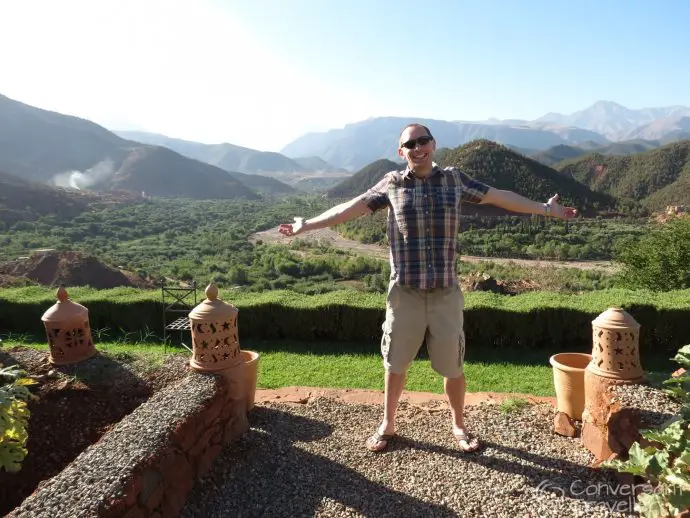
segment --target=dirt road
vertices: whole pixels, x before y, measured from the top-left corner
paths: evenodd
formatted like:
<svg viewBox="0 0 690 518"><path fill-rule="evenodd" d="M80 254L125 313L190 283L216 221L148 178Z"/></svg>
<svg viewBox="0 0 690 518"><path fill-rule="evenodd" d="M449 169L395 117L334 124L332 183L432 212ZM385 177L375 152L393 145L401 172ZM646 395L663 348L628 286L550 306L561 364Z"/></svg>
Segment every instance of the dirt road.
<svg viewBox="0 0 690 518"><path fill-rule="evenodd" d="M366 244L345 238L331 229L322 229L311 231L296 237L288 237L280 234L277 227L253 234L250 238L251 242L261 241L269 243L289 245L294 239L300 239L319 242L323 240L333 247L347 250L370 257L388 260L388 248L373 244ZM502 264L513 264L525 267L548 267L575 268L583 270L601 270L613 273L618 269L609 261L557 261L503 258L471 256L461 255L460 260L467 262L492 262Z"/></svg>

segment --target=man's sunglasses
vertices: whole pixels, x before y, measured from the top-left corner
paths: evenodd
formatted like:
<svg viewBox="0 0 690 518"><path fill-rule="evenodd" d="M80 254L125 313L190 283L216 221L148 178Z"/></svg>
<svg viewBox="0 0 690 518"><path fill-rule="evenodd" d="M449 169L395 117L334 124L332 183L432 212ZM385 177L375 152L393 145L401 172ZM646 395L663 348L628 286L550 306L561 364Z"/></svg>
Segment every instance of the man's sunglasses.
<svg viewBox="0 0 690 518"><path fill-rule="evenodd" d="M415 149L417 145L424 146L433 140L433 137L429 136L423 136L418 138L407 141L402 144L402 147L407 148L405 149L411 150Z"/></svg>

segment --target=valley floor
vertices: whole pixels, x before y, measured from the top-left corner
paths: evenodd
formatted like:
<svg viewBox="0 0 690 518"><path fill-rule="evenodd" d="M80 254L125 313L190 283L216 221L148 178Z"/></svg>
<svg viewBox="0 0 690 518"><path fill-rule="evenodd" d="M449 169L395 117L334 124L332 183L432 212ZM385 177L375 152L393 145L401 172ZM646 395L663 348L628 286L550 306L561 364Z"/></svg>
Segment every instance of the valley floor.
<svg viewBox="0 0 690 518"><path fill-rule="evenodd" d="M317 242L328 242L329 246L346 250L369 257L388 260L388 248L373 244L367 244L346 238L331 229L322 229L311 231L298 237L288 237L279 233L277 226L268 230L255 233L250 237L250 241L254 243L260 240L265 243L289 245L295 240L305 240ZM461 255L459 260L472 263L489 262L501 264L511 264L526 267L549 267L574 268L582 270L597 270L612 274L618 269L616 265L610 261L557 261L486 257Z"/></svg>

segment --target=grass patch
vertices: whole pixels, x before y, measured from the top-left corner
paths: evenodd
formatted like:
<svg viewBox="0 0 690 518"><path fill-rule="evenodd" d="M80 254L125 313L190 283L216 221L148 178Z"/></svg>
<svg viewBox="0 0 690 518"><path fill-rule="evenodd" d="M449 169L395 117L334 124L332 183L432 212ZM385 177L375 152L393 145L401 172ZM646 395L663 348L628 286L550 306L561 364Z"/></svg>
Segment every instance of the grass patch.
<svg viewBox="0 0 690 518"><path fill-rule="evenodd" d="M528 401L522 398L509 398L502 401L499 406L499 410L503 413L509 414L517 412L531 404Z"/></svg>
<svg viewBox="0 0 690 518"><path fill-rule="evenodd" d="M351 388L384 390L384 370L377 344L317 343L291 343L264 341L246 341L242 348L255 350L261 353L259 383L261 388L278 388L291 385L340 388ZM467 391L517 392L543 396L555 396L552 371L547 358L542 365L525 362L524 357L514 363L508 360L498 361L490 356L482 360L478 354L476 360L466 360ZM423 350L409 369L406 384L406 390L443 393L443 380L431 367L431 363Z"/></svg>
<svg viewBox="0 0 690 518"><path fill-rule="evenodd" d="M241 348L258 351L260 355L258 388L275 389L288 386L302 386L383 390L383 366L377 344L345 343L328 343L246 340ZM520 393L538 396L555 396L552 369L548 362L549 355L543 351L504 350L500 351L468 348L465 365L468 392L485 392ZM137 372L146 372L162 366L167 354L190 354L185 349L168 346L165 352L162 344L146 342L127 343L122 341L97 343L97 348L132 366ZM408 371L406 390L443 393L443 379L430 367L432 366L423 349ZM4 347L25 346L47 351L49 347L44 343L14 336L1 343ZM651 379L666 379L669 373L654 371L646 373ZM507 403L506 412L519 409L520 402Z"/></svg>
<svg viewBox="0 0 690 518"><path fill-rule="evenodd" d="M544 308L561 308L599 313L611 306L629 307L638 305L654 307L658 310L673 309L686 310L690 302L690 289L661 292L613 288L598 291L573 294L544 291L530 292L515 296L508 296L485 292L469 292L464 294L467 309L488 307L521 313ZM231 293L223 291L220 296L240 308L270 304L294 308L312 308L335 306L350 306L358 308L369 308L377 310L385 306L385 294L375 293L365 293L355 290L347 290L308 296L289 290L272 290L259 293L237 290ZM69 287L70 299L85 305L102 300L111 304L132 304L138 302L161 302L161 289L144 290L126 287L99 290L88 287ZM7 288L0 291L0 299L14 304L42 304L47 308L55 302L56 289L38 286ZM204 287L199 287L197 295L199 301L204 299Z"/></svg>

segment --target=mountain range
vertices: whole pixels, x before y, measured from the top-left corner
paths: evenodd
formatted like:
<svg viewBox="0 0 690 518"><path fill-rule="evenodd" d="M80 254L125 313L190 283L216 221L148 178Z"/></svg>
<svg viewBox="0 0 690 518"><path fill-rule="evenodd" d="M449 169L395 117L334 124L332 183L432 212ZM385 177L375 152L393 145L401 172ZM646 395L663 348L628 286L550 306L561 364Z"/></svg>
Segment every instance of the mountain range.
<svg viewBox="0 0 690 518"><path fill-rule="evenodd" d="M114 131L117 135L128 140L169 148L185 156L219 167L224 170L249 174L257 174L278 172L299 173L326 171L325 172L335 171L338 169L316 156L289 158L279 153L262 151L226 143L216 144L206 144L169 137L160 134L137 131Z"/></svg>
<svg viewBox="0 0 690 518"><path fill-rule="evenodd" d="M614 210L617 200L604 191L595 191L586 184L498 143L483 139L479 139L455 148L446 148L436 156L437 162L441 167L451 166L460 168L476 179L496 188L510 190L536 200L546 200L555 193L559 193L563 203L579 207L584 215L591 215L600 210ZM396 164L386 159L380 159L368 165L348 179L328 191L328 196L334 198L349 198L362 193L375 184L389 171L397 169ZM466 214L486 215L495 214L502 214L506 212L489 206L466 204L462 211Z"/></svg>
<svg viewBox="0 0 690 518"><path fill-rule="evenodd" d="M85 210L79 201L71 209L63 193L53 193L40 188L35 182L66 188L106 192L123 192L169 197L258 199L265 195L287 195L302 190L327 192L333 198L371 186L370 179L402 165L393 152L400 128L410 120L393 117L369 119L340 130L304 136L291 145L296 156L250 149L228 143L211 145L177 139L151 133L113 132L84 119L32 107L0 95L0 211L5 210L5 220L22 220L22 207L12 194L27 191L32 200L46 200L46 205L55 206L64 203L67 212ZM479 123L420 120L431 127L439 143L468 140L463 144L438 149L436 161L465 167L493 185L514 188L526 196L557 188L572 194L573 200L603 208L614 206L610 198L634 200L655 211L665 204L687 204L690 197L690 162L687 144L690 140L688 109L681 107L629 110L614 103L598 103L589 109L569 115L549 114L536 121L492 120ZM331 164L358 164L368 156L376 157L364 163L358 176ZM660 137L611 141L614 135ZM311 144L322 146L325 154L306 153ZM564 125L574 123L598 129L609 136L590 129ZM509 175L523 179L510 184ZM488 132L493 138L481 137Z"/></svg>
<svg viewBox="0 0 690 518"><path fill-rule="evenodd" d="M690 121L690 108L682 106L673 106L657 108L645 108L637 110L630 109L617 103L608 101L598 101L588 108L566 115L555 113L549 113L533 122L537 124L546 123L582 128L596 132L613 141L640 139L659 139L678 130L686 131L690 129L688 125Z"/></svg>
<svg viewBox="0 0 690 518"><path fill-rule="evenodd" d="M125 139L146 144L165 147L185 156L217 167L234 174L236 178L249 187L264 193L279 194L294 193L296 189L310 191L320 187L333 185L352 173L331 165L319 157L312 156L289 158L279 153L262 151L226 143L216 144L206 144L174 138L154 133L127 131L115 131L116 134ZM260 175L277 180L284 184L282 188L275 182L268 184L263 180L247 177L247 175ZM235 174L240 172L241 176Z"/></svg>
<svg viewBox="0 0 690 518"><path fill-rule="evenodd" d="M633 200L653 211L661 210L670 205L690 205L690 139L668 144L659 148L630 155L607 155L597 152L590 153L562 161L552 166L563 175L587 186L597 192L606 193L620 200Z"/></svg>
<svg viewBox="0 0 690 518"><path fill-rule="evenodd" d="M126 140L98 125L83 119L36 108L0 95L0 170L34 181L56 186L106 191L121 190L139 193L143 191L153 196L183 196L193 198L234 198L257 199L259 195L223 169L180 155L166 147L147 145Z"/></svg>
<svg viewBox="0 0 690 518"><path fill-rule="evenodd" d="M538 161L547 165L553 165L565 160L595 152L601 155L630 155L644 152L662 147L661 141L655 140L648 140L636 139L631 141L618 142L601 147L590 143L583 143L578 146L574 145L558 145L541 151L514 149L517 151Z"/></svg>
<svg viewBox="0 0 690 518"><path fill-rule="evenodd" d="M427 125L432 130L438 146L453 148L476 139L488 139L516 149L536 152L560 145L574 145L580 147L604 147L618 142L648 140L658 141L659 145L690 138L690 108L679 106L633 110L611 101L598 101L588 108L566 115L552 112L532 121L522 120L453 121L406 117L377 117L347 125L342 128L304 135L285 146L280 152L289 157L316 155L337 167L355 171L376 160L383 158L397 160L396 143L402 128L412 120Z"/></svg>

